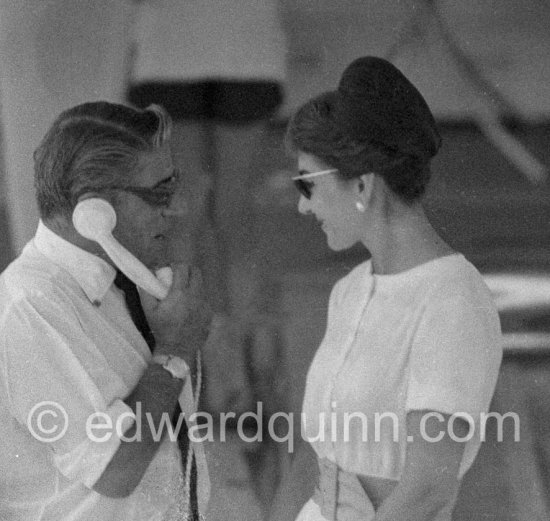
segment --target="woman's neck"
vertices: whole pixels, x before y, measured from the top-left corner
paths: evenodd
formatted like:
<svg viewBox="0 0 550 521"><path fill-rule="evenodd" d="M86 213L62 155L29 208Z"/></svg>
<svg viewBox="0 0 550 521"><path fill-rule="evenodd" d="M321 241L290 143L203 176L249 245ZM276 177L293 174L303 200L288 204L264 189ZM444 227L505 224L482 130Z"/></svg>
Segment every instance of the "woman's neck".
<svg viewBox="0 0 550 521"><path fill-rule="evenodd" d="M453 249L447 244L443 240L433 228L420 204L410 205L400 203L393 206L390 211L377 214L380 216L375 223L369 223L369 231L362 242L371 253L374 273L379 274L393 274L408 270L436 258L454 253Z"/></svg>

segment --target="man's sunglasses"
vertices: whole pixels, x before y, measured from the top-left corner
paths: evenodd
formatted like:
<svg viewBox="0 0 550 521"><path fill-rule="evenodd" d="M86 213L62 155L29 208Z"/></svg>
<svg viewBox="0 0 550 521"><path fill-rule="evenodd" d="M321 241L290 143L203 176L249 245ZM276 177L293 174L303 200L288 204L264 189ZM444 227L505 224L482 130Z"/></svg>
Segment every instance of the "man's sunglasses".
<svg viewBox="0 0 550 521"><path fill-rule="evenodd" d="M176 192L180 178L180 173L176 170L173 175L158 186L152 188L133 186L122 186L108 187L112 190L118 190L133 194L139 197L148 204L155 207L166 207L170 206L172 199Z"/></svg>
<svg viewBox="0 0 550 521"><path fill-rule="evenodd" d="M308 179L324 175L338 172L338 169L329 169L327 170L319 171L296 176L292 177L291 179L297 189L305 198L310 199L312 194L311 189L315 184Z"/></svg>

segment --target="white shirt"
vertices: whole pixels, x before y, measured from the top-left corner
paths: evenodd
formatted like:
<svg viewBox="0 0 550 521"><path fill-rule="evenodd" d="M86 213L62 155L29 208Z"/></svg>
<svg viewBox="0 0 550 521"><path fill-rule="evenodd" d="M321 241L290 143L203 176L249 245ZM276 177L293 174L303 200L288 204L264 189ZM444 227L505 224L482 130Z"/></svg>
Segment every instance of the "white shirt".
<svg viewBox="0 0 550 521"><path fill-rule="evenodd" d="M0 277L0 442L0 520L5 521L142 521L161 520L165 511L181 496L181 460L177 444L166 436L140 483L128 498L114 499L100 495L91 489L119 447L121 439L113 428L109 441L96 442L87 435L85 426L88 417L94 413L106 413L115 423L122 413L128 413L119 431L122 435L132 423L131 410L123 401L136 386L151 357L149 348L131 320L121 291L112 284L115 276L115 270L100 258L84 251L62 239L40 223L35 237ZM38 403L52 402L63 408L68 418L66 433L57 441L45 442L32 435L27 423L28 414ZM39 421L37 409L32 425L36 434L43 438L55 436L54 427L65 425L61 410L49 408L59 415L55 418L48 412ZM93 430L96 439L106 436L106 430Z"/></svg>
<svg viewBox="0 0 550 521"><path fill-rule="evenodd" d="M469 414L475 425L473 436L466 444L459 472L460 478L472 464L480 445L479 416L488 410L496 382L502 354L500 322L490 293L476 269L460 255L449 255L394 275L373 275L371 261L361 264L336 284L330 296L327 331L308 372L303 408L304 431L320 458L326 457L347 472L398 480L403 470L407 443L406 416L409 411L419 410L434 411L450 415L461 412ZM399 429L394 443L394 425ZM359 412L362 416L344 418Z"/></svg>

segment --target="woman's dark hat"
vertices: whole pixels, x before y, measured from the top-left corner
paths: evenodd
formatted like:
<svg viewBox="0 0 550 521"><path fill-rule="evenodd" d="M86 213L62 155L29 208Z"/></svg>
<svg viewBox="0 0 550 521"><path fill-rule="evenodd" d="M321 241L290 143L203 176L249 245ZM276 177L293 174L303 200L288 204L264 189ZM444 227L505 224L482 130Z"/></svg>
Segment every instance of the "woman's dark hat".
<svg viewBox="0 0 550 521"><path fill-rule="evenodd" d="M426 102L420 93L408 79L391 63L381 58L367 56L355 60L344 71L334 97L334 103L332 113L334 123L351 138L358 141L368 141L374 146L379 146L390 152L404 154L428 160L437 153L441 143L441 139L433 116Z"/></svg>

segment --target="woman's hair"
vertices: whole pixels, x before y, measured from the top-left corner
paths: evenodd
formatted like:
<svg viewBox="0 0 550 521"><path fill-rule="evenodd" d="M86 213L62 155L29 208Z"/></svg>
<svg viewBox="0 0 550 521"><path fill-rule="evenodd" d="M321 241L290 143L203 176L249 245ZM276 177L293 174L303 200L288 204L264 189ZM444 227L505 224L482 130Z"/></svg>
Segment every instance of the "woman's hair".
<svg viewBox="0 0 550 521"><path fill-rule="evenodd" d="M424 193L430 178L430 160L438 151L441 141L434 118L421 94L397 68L387 61L377 57L363 57L352 62L344 71L337 90L324 93L310 100L297 110L291 119L287 129L286 140L287 146L292 153L303 152L312 154L338 170L343 178L349 179L373 172L383 178L388 187L404 201L410 203L420 198Z"/></svg>
<svg viewBox="0 0 550 521"><path fill-rule="evenodd" d="M122 105L105 102L92 102L79 105L63 112L55 121L34 153L34 181L38 205L41 218L46 219L61 215L69 217L81 195L89 191L105 190L112 187L130 183L132 173L140 158L140 153L162 147L170 137L171 121L165 109L153 104L143 111Z"/></svg>

